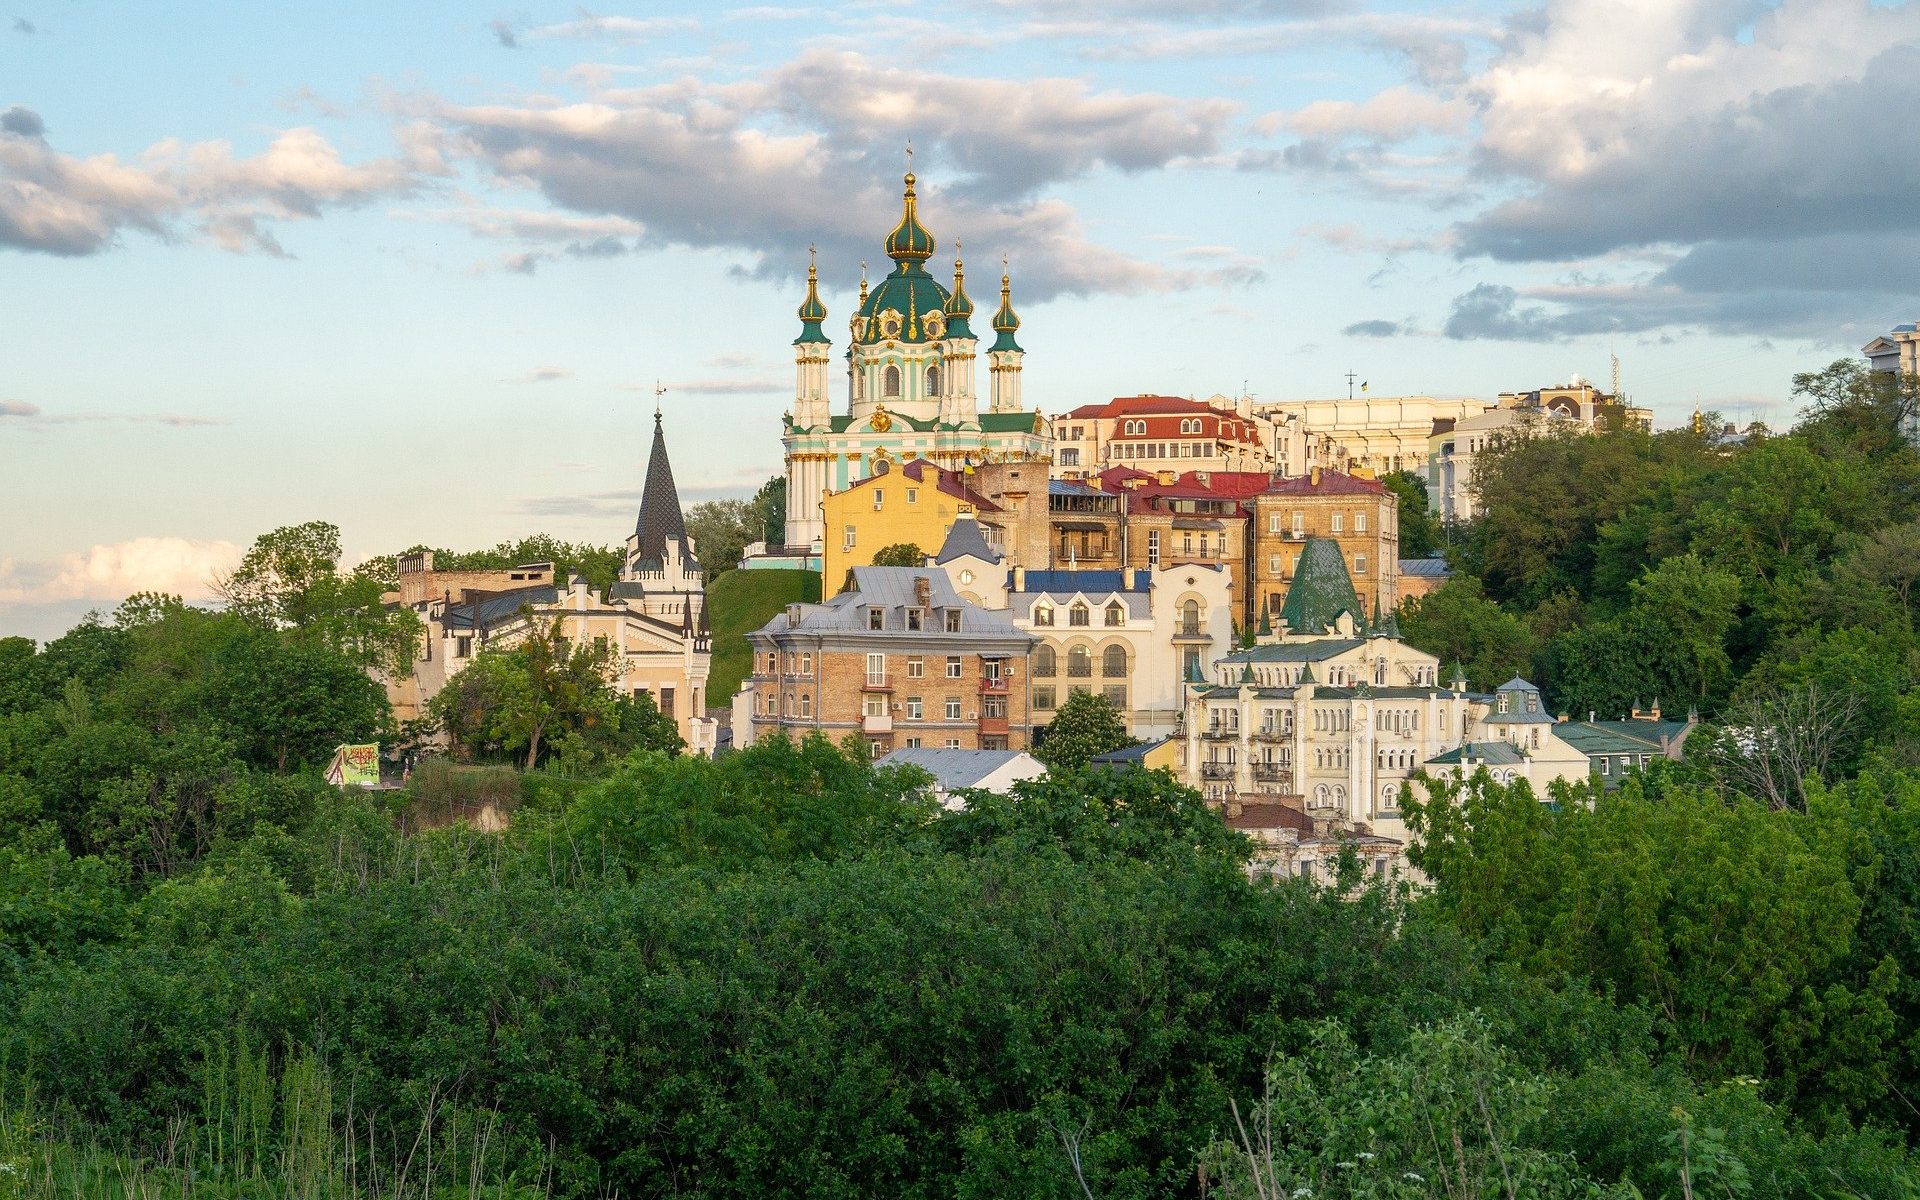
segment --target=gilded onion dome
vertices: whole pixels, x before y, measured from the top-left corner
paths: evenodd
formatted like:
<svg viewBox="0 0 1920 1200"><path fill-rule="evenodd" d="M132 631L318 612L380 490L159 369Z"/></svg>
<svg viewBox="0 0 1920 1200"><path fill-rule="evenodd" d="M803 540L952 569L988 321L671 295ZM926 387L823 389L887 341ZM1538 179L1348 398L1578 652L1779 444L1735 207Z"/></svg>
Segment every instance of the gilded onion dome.
<svg viewBox="0 0 1920 1200"><path fill-rule="evenodd" d="M954 283L951 295L944 308L947 320L947 337L952 338L974 338L969 325L969 320L975 309L964 289L964 267L961 259L957 254L954 265Z"/></svg>
<svg viewBox="0 0 1920 1200"><path fill-rule="evenodd" d="M918 220L914 175L909 171L904 178L905 187L902 219L888 236L885 245L886 253L898 263L909 261L924 262L934 254L936 246L933 236Z"/></svg>
<svg viewBox="0 0 1920 1200"><path fill-rule="evenodd" d="M855 342L927 343L942 340L947 334L946 307L951 297L947 290L924 269L923 262L933 254L934 239L918 221L913 175L907 174L903 220L886 238L886 250L897 266L864 296L852 323Z"/></svg>
<svg viewBox="0 0 1920 1200"><path fill-rule="evenodd" d="M831 339L823 332L821 325L828 315L828 311L818 296L817 285L817 268L810 248L807 295L796 313L803 324L803 329L795 344L810 343L830 343Z"/></svg>
<svg viewBox="0 0 1920 1200"><path fill-rule="evenodd" d="M1010 276L1003 272L1000 305L992 320L992 327L998 335L989 351L1022 351L1014 336L1021 323L1011 304L1010 295Z"/></svg>

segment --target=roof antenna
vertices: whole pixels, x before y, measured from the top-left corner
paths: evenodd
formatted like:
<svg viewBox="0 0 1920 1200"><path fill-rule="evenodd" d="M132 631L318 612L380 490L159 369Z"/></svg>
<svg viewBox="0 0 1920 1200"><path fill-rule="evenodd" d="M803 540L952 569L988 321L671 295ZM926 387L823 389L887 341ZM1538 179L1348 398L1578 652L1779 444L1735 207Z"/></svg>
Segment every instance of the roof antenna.
<svg viewBox="0 0 1920 1200"><path fill-rule="evenodd" d="M661 398L664 394L666 390L657 378L654 392L656 399L656 424L660 424L662 417L662 413Z"/></svg>

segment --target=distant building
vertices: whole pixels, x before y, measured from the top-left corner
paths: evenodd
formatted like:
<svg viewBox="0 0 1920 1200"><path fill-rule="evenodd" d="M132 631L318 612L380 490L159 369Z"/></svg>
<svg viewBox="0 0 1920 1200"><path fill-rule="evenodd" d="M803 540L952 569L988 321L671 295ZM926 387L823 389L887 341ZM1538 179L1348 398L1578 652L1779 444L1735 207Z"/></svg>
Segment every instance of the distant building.
<svg viewBox="0 0 1920 1200"><path fill-rule="evenodd" d="M1436 421L1431 431L1425 472L1430 510L1446 520L1470 520L1482 513L1476 474L1481 456L1498 444L1559 429L1587 432L1614 427L1651 429L1652 410L1630 406L1575 375L1567 385L1500 394L1495 406L1473 415Z"/></svg>
<svg viewBox="0 0 1920 1200"><path fill-rule="evenodd" d="M1181 738L1169 736L1152 740L1138 742L1131 746L1094 755L1089 760L1089 765L1117 770L1135 767L1147 770L1167 770L1175 773L1179 769Z"/></svg>
<svg viewBox="0 0 1920 1200"><path fill-rule="evenodd" d="M1378 481L1315 468L1306 476L1275 480L1253 500L1253 606L1259 622L1267 627L1280 618L1284 599L1292 589L1304 547L1316 538L1335 546L1351 585L1358 593L1366 613L1392 610L1398 602L1397 578L1399 566L1398 497Z"/></svg>
<svg viewBox="0 0 1920 1200"><path fill-rule="evenodd" d="M1424 559L1399 559L1396 592L1397 603L1404 605L1407 600L1425 596L1436 590L1452 577L1452 571L1445 558L1436 552Z"/></svg>
<svg viewBox="0 0 1920 1200"><path fill-rule="evenodd" d="M1920 376L1920 324L1906 323L1895 326L1888 334L1879 336L1862 348L1872 372L1897 375ZM1903 430L1909 440L1920 442L1920 413L1909 413L1905 418Z"/></svg>
<svg viewBox="0 0 1920 1200"><path fill-rule="evenodd" d="M1063 479L1084 479L1115 466L1150 471L1272 471L1276 463L1264 430L1266 423L1254 417L1249 401L1217 396L1206 402L1170 396L1141 395L1081 406L1054 419L1055 446L1054 472Z"/></svg>
<svg viewBox="0 0 1920 1200"><path fill-rule="evenodd" d="M1657 699L1649 710L1634 709L1619 720L1604 720L1563 721L1555 726L1557 736L1586 756L1590 777L1609 788L1615 788L1629 775L1645 768L1657 759L1680 760L1685 743L1698 721L1691 711L1682 721L1663 719Z"/></svg>
<svg viewBox="0 0 1920 1200"><path fill-rule="evenodd" d="M1537 797L1545 799L1553 782L1583 782L1587 773L1586 755L1557 735L1562 728L1547 711L1538 688L1518 676L1497 689L1483 717L1476 739L1424 761L1426 773L1438 778L1469 778L1484 768L1495 783L1508 784L1525 779Z"/></svg>
<svg viewBox="0 0 1920 1200"><path fill-rule="evenodd" d="M1483 413L1489 405L1478 399L1423 396L1360 396L1351 398L1277 401L1254 404L1251 411L1270 425L1282 475L1303 475L1315 465L1345 472L1361 472L1375 477L1396 471L1423 472L1430 449L1430 436L1437 421L1455 421Z"/></svg>
<svg viewBox="0 0 1920 1200"><path fill-rule="evenodd" d="M641 505L619 577L603 596L578 575L560 585L550 563L528 564L503 571L461 572L436 570L430 553L401 556L397 563L398 588L387 600L418 612L426 628L421 650L407 678L386 681L399 717L418 716L430 700L485 647L512 649L539 623L560 622L563 634L575 643L598 642L612 649L614 687L625 694L647 693L676 724L692 752L710 756L717 742L718 723L706 716L705 695L711 660L710 631L705 605L705 575L683 521L660 418L657 414Z"/></svg>
<svg viewBox="0 0 1920 1200"><path fill-rule="evenodd" d="M964 792L969 790L1006 794L1020 781L1043 777L1047 768L1026 751L934 748L896 748L877 761L879 766L907 766L925 771L933 777L933 797L945 808L956 811L965 807Z"/></svg>
<svg viewBox="0 0 1920 1200"><path fill-rule="evenodd" d="M850 734L862 739L876 758L897 748L1025 749L1034 719L1030 705L1028 661L1035 639L1015 627L1006 612L989 610L963 600L940 568L853 567L854 586L821 604L794 604L747 637L753 649L753 673L734 701L733 727L736 744L745 745L780 731L796 738L818 731L837 742Z"/></svg>

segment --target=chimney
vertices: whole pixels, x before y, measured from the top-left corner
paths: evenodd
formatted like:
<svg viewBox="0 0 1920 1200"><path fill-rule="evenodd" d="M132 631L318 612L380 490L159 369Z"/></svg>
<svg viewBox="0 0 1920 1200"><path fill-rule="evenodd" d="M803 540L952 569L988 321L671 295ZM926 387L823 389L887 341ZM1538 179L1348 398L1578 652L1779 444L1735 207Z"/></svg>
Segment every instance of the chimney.
<svg viewBox="0 0 1920 1200"><path fill-rule="evenodd" d="M931 601L931 586L929 577L925 575L919 575L915 577L914 590L917 605L923 608L930 607Z"/></svg>
<svg viewBox="0 0 1920 1200"><path fill-rule="evenodd" d="M1310 474L1310 486L1316 487L1320 486L1321 468L1317 463L1311 467Z"/></svg>
<svg viewBox="0 0 1920 1200"><path fill-rule="evenodd" d="M1026 592L1025 581L1026 570L1024 567L1016 566L1013 571L1013 591L1017 593Z"/></svg>

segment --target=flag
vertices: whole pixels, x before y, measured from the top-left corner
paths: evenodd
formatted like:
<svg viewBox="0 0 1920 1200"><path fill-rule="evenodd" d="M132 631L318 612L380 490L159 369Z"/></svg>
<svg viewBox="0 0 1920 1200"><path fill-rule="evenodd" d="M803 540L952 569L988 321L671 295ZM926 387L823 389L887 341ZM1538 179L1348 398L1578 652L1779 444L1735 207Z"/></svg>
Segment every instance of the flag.
<svg viewBox="0 0 1920 1200"><path fill-rule="evenodd" d="M1364 380L1360 386L1360 391L1364 393L1368 391L1368 383Z"/></svg>

